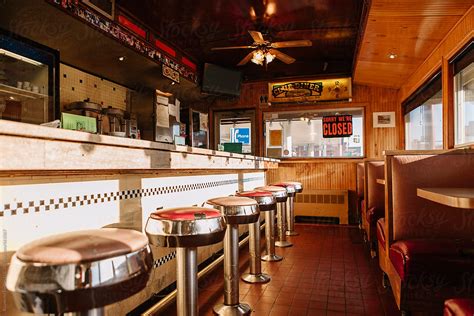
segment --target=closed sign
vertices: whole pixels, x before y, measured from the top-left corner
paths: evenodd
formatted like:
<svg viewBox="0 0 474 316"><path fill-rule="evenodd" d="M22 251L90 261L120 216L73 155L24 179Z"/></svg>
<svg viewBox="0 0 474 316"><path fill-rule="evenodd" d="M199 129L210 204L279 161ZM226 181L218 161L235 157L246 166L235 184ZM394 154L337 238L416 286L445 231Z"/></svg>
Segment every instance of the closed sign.
<svg viewBox="0 0 474 316"><path fill-rule="evenodd" d="M247 145L251 144L250 143L250 128L232 128L230 129L231 137L231 142L234 143L241 143Z"/></svg>
<svg viewBox="0 0 474 316"><path fill-rule="evenodd" d="M323 122L322 126L323 130L323 138L349 137L353 134L352 115L336 115L332 116L323 116Z"/></svg>

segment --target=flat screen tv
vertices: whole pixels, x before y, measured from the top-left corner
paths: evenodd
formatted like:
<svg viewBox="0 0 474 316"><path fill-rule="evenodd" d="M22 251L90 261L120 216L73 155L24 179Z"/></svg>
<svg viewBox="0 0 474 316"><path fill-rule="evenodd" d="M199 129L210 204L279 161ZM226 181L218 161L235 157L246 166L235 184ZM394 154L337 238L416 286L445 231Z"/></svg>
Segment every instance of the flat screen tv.
<svg viewBox="0 0 474 316"><path fill-rule="evenodd" d="M204 71L202 85L202 91L206 93L213 94L223 95L238 96L240 95L240 91L242 79L242 73L239 71L229 69L219 66L212 64L206 63L204 67Z"/></svg>

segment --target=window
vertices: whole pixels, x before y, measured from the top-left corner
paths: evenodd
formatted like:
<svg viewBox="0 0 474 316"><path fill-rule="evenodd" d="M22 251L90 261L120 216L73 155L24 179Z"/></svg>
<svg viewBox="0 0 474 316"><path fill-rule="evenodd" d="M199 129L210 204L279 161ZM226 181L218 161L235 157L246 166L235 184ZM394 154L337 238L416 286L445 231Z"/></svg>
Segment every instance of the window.
<svg viewBox="0 0 474 316"><path fill-rule="evenodd" d="M268 157L285 158L320 158L363 157L364 153L363 146L363 136L364 124L363 109L359 108L353 108L351 109L340 109L322 110L303 112L292 112L266 113L264 117L265 123L266 153ZM352 115L352 136L348 137L326 138L323 137L323 117L335 115Z"/></svg>
<svg viewBox="0 0 474 316"><path fill-rule="evenodd" d="M224 119L220 120L220 130L219 137L220 135L220 140L219 144L232 143L242 143L242 153L246 154L250 154L252 151L251 144L252 140L251 137L252 133L251 128L251 118L239 118L237 119Z"/></svg>
<svg viewBox="0 0 474 316"><path fill-rule="evenodd" d="M474 57L473 43L454 61L454 76L455 106L455 144L458 145L474 143L474 61L473 63Z"/></svg>
<svg viewBox="0 0 474 316"><path fill-rule="evenodd" d="M442 101L441 78L441 73L439 73L430 80L418 91L407 99L402 105L405 112L405 149L410 150L418 150L443 149L443 114Z"/></svg>

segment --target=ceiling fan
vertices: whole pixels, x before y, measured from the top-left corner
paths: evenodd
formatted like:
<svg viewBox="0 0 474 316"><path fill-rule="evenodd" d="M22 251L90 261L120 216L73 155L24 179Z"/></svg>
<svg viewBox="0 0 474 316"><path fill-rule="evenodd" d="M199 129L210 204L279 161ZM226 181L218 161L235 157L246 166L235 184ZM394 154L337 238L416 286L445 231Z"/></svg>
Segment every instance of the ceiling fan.
<svg viewBox="0 0 474 316"><path fill-rule="evenodd" d="M253 49L253 51L247 54L237 65L238 66L246 65L250 61L256 64L265 66L276 58L287 64L293 63L296 59L286 54L281 52L276 48L305 47L313 46L311 40L300 40L277 42L272 43L272 42L264 40L262 33L257 31L249 31L250 34L254 41L253 45L242 46L215 47L210 49L214 51L217 50L244 49Z"/></svg>

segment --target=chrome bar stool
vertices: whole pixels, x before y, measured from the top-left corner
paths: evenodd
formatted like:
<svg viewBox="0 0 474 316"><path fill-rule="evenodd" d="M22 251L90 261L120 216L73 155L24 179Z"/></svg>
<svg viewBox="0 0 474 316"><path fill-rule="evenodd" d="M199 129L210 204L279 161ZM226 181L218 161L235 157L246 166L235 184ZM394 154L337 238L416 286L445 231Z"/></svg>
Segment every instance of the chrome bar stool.
<svg viewBox="0 0 474 316"><path fill-rule="evenodd" d="M301 193L303 188L300 182L287 181L275 184L273 185L280 186L286 188L290 187L290 186L294 187L294 193L290 193L288 190L288 199L286 207L287 230L286 233L287 236L296 236L300 234L295 231L294 224L295 224L294 205L294 200L297 193Z"/></svg>
<svg viewBox="0 0 474 316"><path fill-rule="evenodd" d="M260 223L258 220L257 222L249 224L249 233L250 239L249 243L250 263L250 272L243 275L242 280L248 283L267 283L272 279L268 274L262 273L261 266L260 234ZM254 199L258 204L260 212L264 212L267 219L267 213L276 209L276 200L271 192L259 191L244 191L242 192L237 192L236 195Z"/></svg>
<svg viewBox="0 0 474 316"><path fill-rule="evenodd" d="M265 188L264 190L272 192L279 191L285 191L287 196L277 199L277 239L275 242L275 246L281 248L290 247L294 245L286 239L286 206L289 194L294 193L294 187L290 187L286 188L278 186L271 185L263 187L257 188L255 189L259 190Z"/></svg>
<svg viewBox="0 0 474 316"><path fill-rule="evenodd" d="M214 306L214 312L219 315L250 315L251 309L248 304L239 302L239 235L238 226L241 224L248 224L257 222L259 218L259 211L257 202L253 199L242 197L231 196L211 199L206 203L221 211L225 218L227 225L227 229L224 241L224 303Z"/></svg>
<svg viewBox="0 0 474 316"><path fill-rule="evenodd" d="M153 264L153 260L148 240L144 234L133 230L109 228L87 230L55 235L39 239L23 246L13 255L9 268L6 281L6 287L12 293L17 306L21 311L37 314L53 314L60 315L67 313L78 315L100 316L105 315L104 307L129 297L143 289L148 281Z"/></svg>
<svg viewBox="0 0 474 316"><path fill-rule="evenodd" d="M211 208L189 207L183 207L179 208L165 209L151 214L147 222L145 230L151 244L161 247L175 247L177 254L177 316L194 316L198 315L197 254L197 247L209 245L219 242L223 240L226 228L224 218L219 211Z"/></svg>
<svg viewBox="0 0 474 316"><path fill-rule="evenodd" d="M262 256L262 260L271 262L274 261L282 261L283 257L275 253L275 210L270 210L265 212L265 219L266 227L265 225L266 247L266 255ZM275 198L277 203L285 202L287 198L287 194L286 189L280 187L265 186L256 188L253 190L259 191L268 192L272 194Z"/></svg>

